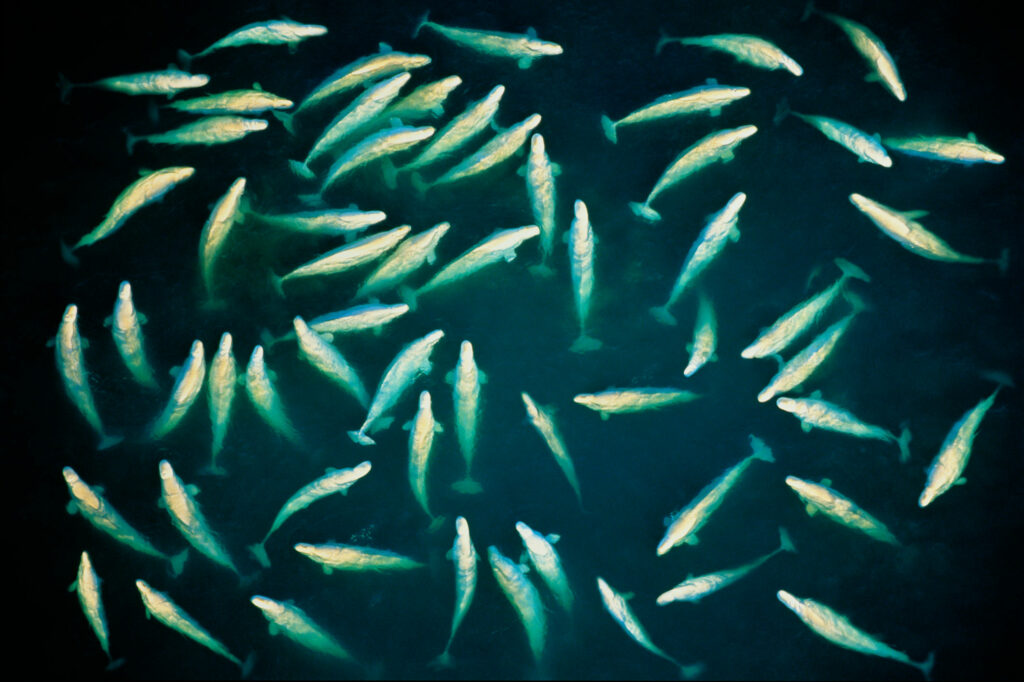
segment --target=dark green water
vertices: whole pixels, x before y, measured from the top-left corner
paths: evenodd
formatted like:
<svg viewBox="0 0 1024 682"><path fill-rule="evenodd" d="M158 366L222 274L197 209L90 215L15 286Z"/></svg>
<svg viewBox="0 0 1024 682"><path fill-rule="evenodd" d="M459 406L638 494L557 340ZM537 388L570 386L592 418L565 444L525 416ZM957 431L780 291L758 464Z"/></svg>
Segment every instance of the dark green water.
<svg viewBox="0 0 1024 682"><path fill-rule="evenodd" d="M869 25L894 55L910 96L902 103L863 77L865 66L841 31L819 17L800 23L803 3L359 3L283 2L159 8L114 3L103 9L23 6L8 25L30 44L6 44L9 154L5 166L6 407L10 545L7 619L20 633L10 654L40 676L102 676L106 661L68 586L85 548L102 578L113 656L128 659L112 678L233 677L238 668L145 617L133 580L141 578L170 596L240 657L255 651L254 678L433 677L427 664L444 646L452 616L453 574L445 556L461 513L483 558L489 544L518 557L517 521L562 537L557 546L578 600L570 619L540 587L551 613L544 669L533 665L522 628L483 560L475 600L452 646L457 678L674 678L678 670L632 643L601 607L596 576L625 593L654 642L683 663L701 661L708 679L919 679L913 668L837 648L812 633L775 599L779 588L821 601L916 661L935 650L935 679L995 676L1016 639L1021 590L1012 572L1021 531L1021 402L1018 389L1003 391L983 423L962 485L921 511L916 505L928 466L954 422L992 390L984 370L1005 371L1021 384L1022 142L1010 20L975 4L844 2L821 7ZM432 55L413 83L460 74L445 120L501 82L508 88L496 120L504 127L539 112L549 155L564 170L557 179L559 228L568 229L575 198L586 201L598 242L590 329L605 348L582 356L567 351L578 331L565 248L557 241L554 279L534 278L537 244L524 244L517 259L433 294L379 337L359 334L337 343L372 391L399 347L437 327L447 334L434 353L434 369L392 411L399 425L412 417L418 390L431 390L436 418L448 428L436 441L428 494L447 524L434 534L409 489L407 433L393 426L364 449L345 436L366 414L282 344L267 355L283 401L309 447L300 451L271 433L239 390L223 456L228 478L203 477L211 440L205 392L178 429L156 444L142 438L170 392L169 371L200 338L210 358L222 331L231 331L242 367L264 327L281 334L297 313L309 317L346 307L368 268L274 295L266 279L335 246L329 239L284 238L247 222L232 231L219 272L229 307L204 310L197 261L199 235L212 203L242 174L254 204L266 211L301 210L297 195L311 190L289 173L285 159L300 158L337 109L310 117L294 139L278 124L228 146L175 149L142 144L128 157L122 131L153 133L188 120L168 111L151 124L145 99L81 88L62 106L52 85L59 71L75 82L165 67L180 47L196 52L238 26L281 16L328 26L329 33L299 46L229 48L194 63L212 78L207 93L259 84L296 102L333 70L389 42L395 49ZM754 399L775 372L775 363L738 357L760 328L834 279L837 255L859 264L874 280L855 288L870 304L807 387L889 429L910 421L912 461L901 466L892 445L821 432L802 433L795 418ZM419 197L407 182L389 192L372 166L328 196L332 205L386 210L385 226L453 224L438 252L443 264L494 230L532 222L523 181L511 160L488 175ZM161 458L199 488L202 510L251 584L193 552L181 578L63 512L68 496L59 469L70 464L161 549L178 552L186 543L157 506ZM739 190L749 195L738 224L742 234L700 278L718 313L720 360L683 379L698 298L690 291L674 309L679 327L657 325L646 310L663 302L704 220ZM1008 159L1004 165L963 167L896 155L890 170L866 164L794 118L772 126L776 103L785 96L795 110L832 116L881 135L973 133ZM900 210L929 209L922 223L964 253L985 256L1010 248L1010 270L925 261L884 236L847 202L854 191ZM65 395L47 341L70 302L77 303L99 413L124 444L97 453L94 435ZM462 473L446 373L454 368L462 339L473 341L479 367L488 374L475 469L485 493L471 498L449 490ZM78 270L61 261L58 245L90 231L138 170L193 165L197 175L108 239L81 250ZM751 432L774 449L777 464L755 463L690 546L655 557L663 519L748 453ZM412 41L410 31L426 8L439 23L520 32L531 26L566 49L521 71L512 62L478 57L427 31ZM714 120L702 115L622 130L616 147L600 133L600 113L617 118L663 94L694 87L710 78L753 91ZM760 128L728 164L716 164L666 191L654 204L666 219L648 226L629 212L681 150L712 130L752 123ZM782 480L788 475L826 479L891 528L903 546L890 547L805 512ZM131 281L163 392L151 396L132 382L104 326L121 280ZM676 36L740 31L771 39L804 66L804 76L758 70L720 54L675 45L653 55L660 28ZM293 543L355 540L415 557L428 565L413 574L327 574L291 549ZM351 467L368 458L374 470L344 497L327 498L293 517L267 543L273 567L260 573L244 547L262 537L283 501L330 466ZM337 664L269 633L251 595L294 600L366 665ZM737 566L775 548L779 524L789 528L798 549L699 604L655 605L654 598L686 577ZM613 386L674 386L703 394L691 404L603 421L571 397ZM576 465L587 513L581 513L561 472L525 418L520 391L551 406ZM846 314L842 302L827 313L819 329Z"/></svg>

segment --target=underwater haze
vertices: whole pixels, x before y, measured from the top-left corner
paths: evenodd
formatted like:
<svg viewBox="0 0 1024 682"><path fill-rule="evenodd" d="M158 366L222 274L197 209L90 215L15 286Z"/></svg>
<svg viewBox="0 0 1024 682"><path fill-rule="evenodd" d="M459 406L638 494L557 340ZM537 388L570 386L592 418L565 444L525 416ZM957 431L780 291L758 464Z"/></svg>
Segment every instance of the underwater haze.
<svg viewBox="0 0 1024 682"><path fill-rule="evenodd" d="M4 171L5 402L10 528L6 618L17 633L7 655L38 678L189 679L238 677L240 667L146 616L135 580L165 593L241 660L253 653L251 678L679 679L679 667L632 642L601 603L598 576L624 595L653 643L680 664L703 664L700 679L922 679L919 669L838 647L815 634L777 599L779 589L821 602L917 663L934 651L933 680L999 677L1019 638L1018 544L1022 533L1024 269L1019 37L1008 16L983 3L820 0L817 8L867 25L893 55L908 96L903 103L866 75L865 61L837 25L797 1L771 2L338 2L282 2L82 3L66 7L21 5L7 20L30 45L6 45L9 156ZM343 310L374 266L285 284L279 297L270 280L345 242L339 238L288 233L249 218L231 228L214 273L222 307L207 306L198 243L213 204L243 175L248 207L263 214L310 210L302 198L319 187L289 170L352 96L349 92L298 118L295 136L268 113L269 127L227 144L178 146L137 143L129 155L125 137L169 130L195 118L165 107L171 100L75 86L62 104L57 73L76 83L162 68L247 24L284 17L328 28L296 47L246 45L194 58L191 71L211 75L201 95L254 85L298 103L331 72L387 45L432 58L403 91L454 74L463 80L430 124L439 128L501 83L506 89L494 122L503 129L537 112L550 161L558 164L554 276L538 277L539 239L526 240L512 259L421 296L417 308L382 328L333 339L371 393L400 348L437 328L445 332L432 354L433 369L405 391L370 447L352 441L367 412L282 341L266 349L266 363L302 446L275 434L239 385L220 462L227 476L207 475L212 440L206 386L181 423L160 441L146 438L195 339L204 342L208 364L224 331L231 332L241 374L254 346L291 330L293 320ZM384 211L388 218L362 235L409 224L414 234L447 220L436 261L409 277L413 287L496 230L534 223L520 153L483 174L421 193L405 175L389 190L379 161L361 168L323 194L328 207ZM764 327L838 278L837 257L857 264L872 280L846 285L865 304L825 363L792 396L821 397L897 434L905 423L913 434L906 464L894 443L814 429L757 396L779 368L773 360L739 357ZM192 550L181 576L64 511L70 497L60 470L69 465L160 550L172 555L189 546L158 503L161 459L202 492L195 499L243 578ZM489 545L518 562L523 551L517 521L561 539L555 544L576 599L570 614L531 570L547 616L545 655L535 663L521 622L487 564ZM974 133L1006 163L963 165L890 152L892 168L865 163L794 115L773 122L781 103L796 112L832 117L884 138ZM48 341L70 303L77 304L92 392L105 429L125 439L106 451L66 393ZM484 383L473 474L484 490L473 496L451 488L464 474L449 382L463 340L471 340ZM699 532L700 542L655 555L668 518L749 453L751 433L771 448L776 462L754 461ZM678 326L661 325L648 311L664 302L706 220L738 192L746 193L738 234L671 308ZM140 171L191 165L196 175L66 263L60 251L93 229ZM1003 388L979 426L963 484L918 507L930 464L958 419L994 391L993 373L1017 386ZM929 260L900 246L850 203L853 192L906 212L961 253L995 260L1008 250L1008 267ZM752 90L713 117L704 112L619 128L617 145L602 133L601 114L618 119L658 98L710 80ZM663 219L650 224L632 212L679 153L710 132L752 124L759 129L727 163L713 163L662 192L652 203ZM603 347L571 353L579 328L565 233L577 199L585 201L596 238L588 331ZM417 23L425 11L446 26L536 35L565 49L520 69L515 60L478 54ZM886 525L900 544L883 543L806 509L784 480L789 475L829 484ZM124 280L130 281L159 391L134 382L104 324ZM800 63L804 75L761 69L702 47L657 43L661 36L743 33L767 38ZM271 632L251 596L293 601L352 654L355 664L316 653ZM479 558L476 595L450 646L455 667L438 671L427 665L443 651L452 623L456 576L447 558L459 515L466 517ZM292 547L333 541L395 551L425 564L407 572L326 572ZM289 496L331 468L353 467L368 459L373 470L343 495L330 495L294 515L267 541L268 569L249 554ZM691 402L604 419L572 398L611 387L677 387L700 395ZM745 565L778 547L780 525L797 546L699 603L655 604L657 596L687 578ZM423 389L444 429L434 440L426 489L437 528L414 497L409 480L409 431ZM100 575L114 671L69 586L85 549ZM523 409L522 392L551 410L578 474L583 506ZM685 378L700 293L713 302L718 328L717 359ZM841 296L810 331L782 354L788 359L852 308Z"/></svg>

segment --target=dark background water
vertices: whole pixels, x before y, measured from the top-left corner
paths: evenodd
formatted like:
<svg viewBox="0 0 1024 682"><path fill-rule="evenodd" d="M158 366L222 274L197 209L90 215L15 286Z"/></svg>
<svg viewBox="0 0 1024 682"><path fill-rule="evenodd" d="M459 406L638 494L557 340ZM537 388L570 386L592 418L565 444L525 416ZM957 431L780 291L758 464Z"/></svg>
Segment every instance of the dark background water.
<svg viewBox="0 0 1024 682"><path fill-rule="evenodd" d="M1021 401L1018 389L1002 392L981 427L963 485L921 511L916 505L928 465L954 422L992 390L985 369L1021 377L1022 295L1020 73L1010 18L979 3L880 3L851 1L821 6L868 25L894 54L910 97L903 104L863 77L866 67L839 29L818 17L800 23L803 3L368 3L284 2L20 6L8 17L5 68L8 107L4 235L8 521L6 619L17 632L10 654L38 676L100 676L106 662L68 585L86 548L102 578L114 656L128 659L111 677L233 677L238 671L221 658L144 617L135 578L165 591L240 657L256 651L255 677L432 677L426 663L443 648L452 616L451 519L465 515L480 555L492 544L517 557L516 520L563 537L557 546L578 599L572 619L551 605L545 674L561 678L673 678L677 670L630 642L603 610L594 584L598 574L624 593L655 642L682 662L703 661L707 678L813 679L918 678L911 667L838 649L812 633L775 600L778 588L820 600L916 660L936 651L935 678L998 677L1019 633L1020 588L1014 572L1021 529ZM142 144L128 157L121 128L150 133L187 120L165 111L153 126L145 99L82 88L61 106L54 85L58 71L77 82L165 67L180 47L195 52L245 23L284 16L329 27L329 34L299 46L227 48L194 64L213 78L208 92L260 85L297 101L335 68L376 50L379 41L434 57L414 83L460 74L450 114L502 82L508 87L497 120L505 126L540 112L549 154L564 170L557 179L560 227L568 228L574 198L586 200L598 239L591 329L605 349L581 356L567 351L578 330L564 248L557 243L556 278L541 281L526 272L538 249L528 243L515 261L434 294L380 336L355 336L338 343L371 390L400 346L434 328L445 329L432 372L393 410L399 424L412 417L418 390L432 391L437 419L450 428L436 441L429 489L433 507L449 521L435 534L409 491L406 431L384 430L374 448L358 448L345 435L365 414L281 344L268 354L282 397L309 447L302 452L275 437L239 393L223 459L228 478L204 478L210 440L205 393L178 429L155 445L141 438L171 389L167 369L181 363L196 337L212 352L222 331L231 330L242 366L263 328L284 332L295 314L311 316L343 308L366 270L299 287L278 300L267 285L267 270L291 268L333 245L329 240L283 239L248 224L234 228L220 272L230 307L216 312L202 308L196 245L210 206L240 174L249 178L247 194L264 211L298 210L304 186L290 175L283 160L302 156L331 113L311 117L294 140L278 124L229 146L175 149ZM910 420L913 460L900 466L891 445L820 432L802 433L796 419L753 398L775 372L774 362L740 360L738 352L783 311L834 280L837 255L858 263L874 280L856 287L873 308L857 319L829 362L807 384L869 422L892 427ZM261 537L285 499L328 467L373 461L373 471L344 497L327 498L292 518L267 544L274 565L248 585L193 551L181 578L63 512L68 496L59 469L70 464L158 547L177 552L185 543L156 504L160 458L201 489L201 508L245 574L257 571L244 547ZM331 196L332 203L387 211L387 225L453 223L438 256L444 263L492 231L532 221L522 181L510 162L486 176L419 198L407 183L389 193L372 167ZM697 297L689 293L675 308L679 327L654 324L646 309L663 301L704 219L738 190L748 193L737 241L700 281L717 306L720 360L683 380ZM975 133L1008 159L1002 166L961 167L895 155L891 170L864 164L798 120L770 123L782 96L798 111L829 115L882 135ZM536 677L520 624L483 561L474 603L453 644L457 677ZM846 199L856 191L899 209L932 211L922 222L963 252L986 256L1011 248L1011 270L933 262L914 256L878 232ZM462 473L445 373L454 367L461 339L472 340L480 368L489 375L475 468L486 493L468 498L448 489ZM47 341L68 302L77 302L97 404L109 429L127 435L124 444L105 452L65 395ZM755 463L701 533L701 544L654 556L664 517L689 502L704 485L747 454L750 432L774 448L777 464ZM715 119L697 116L622 130L616 147L600 134L599 113L618 118L661 95L693 87L710 77L754 91ZM140 169L195 165L196 177L137 215L112 237L80 251L80 269L61 262L58 245L90 231ZM428 6L434 21L512 32L531 27L566 50L520 71L514 63L478 57L427 31L413 41L409 32ZM647 226L629 212L678 152L711 130L751 123L760 128L729 164L716 164L666 192L655 202L665 221ZM291 544L355 538L423 560L427 568L403 575L324 573L290 549ZM904 543L896 549L804 512L782 479L824 477L885 523ZM660 29L674 36L744 31L772 39L806 68L803 76L761 71L709 51L673 46L653 55ZM270 636L250 595L294 600L367 665L347 667ZM146 316L146 349L165 386L155 397L132 383L103 323L125 278ZM704 395L686 406L603 420L571 402L574 394L627 385L681 385ZM788 526L801 554L776 558L748 578L698 604L654 605L654 597L687 576L738 566L776 547L778 525ZM587 513L581 513L564 478L525 417L519 392L551 406L577 466Z"/></svg>

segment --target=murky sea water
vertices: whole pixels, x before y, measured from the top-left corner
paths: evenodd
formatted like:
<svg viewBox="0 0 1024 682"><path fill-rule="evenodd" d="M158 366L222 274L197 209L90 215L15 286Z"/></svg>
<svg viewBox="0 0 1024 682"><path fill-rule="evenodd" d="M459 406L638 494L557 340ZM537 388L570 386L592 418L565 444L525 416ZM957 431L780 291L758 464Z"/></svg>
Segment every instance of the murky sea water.
<svg viewBox="0 0 1024 682"><path fill-rule="evenodd" d="M1007 18L955 3L821 3L824 9L869 25L894 55L909 96L903 103L864 77L865 63L837 27L817 15L801 23L803 3L333 3L290 0L159 9L116 3L102 9L21 10L36 47L8 55L11 153L5 166L8 448L12 541L5 561L15 569L8 619L23 637L13 654L41 676L102 676L106 661L68 586L86 549L102 579L113 657L127 659L111 678L231 678L237 667L146 617L133 581L164 591L241 659L254 652L253 678L676 678L679 670L630 641L601 606L597 575L624 594L654 642L681 663L703 662L705 679L920 679L911 667L838 648L815 635L775 598L780 588L824 603L916 661L935 651L934 679L997 676L1014 640L1020 590L1010 571L1021 529L1021 389L1003 390L980 428L964 484L922 510L917 505L927 468L953 424L994 388L985 371L1000 371L1022 384L1022 140ZM205 477L211 438L205 391L177 429L155 444L144 439L193 340L203 340L209 361L222 331L231 331L241 368L264 330L282 335L296 314L310 317L347 307L369 268L293 285L279 298L268 280L341 243L275 231L253 220L234 226L217 269L226 308L204 307L197 244L210 209L237 176L246 176L248 201L261 212L298 211L312 186L289 172L348 96L303 119L294 138L280 124L223 146L177 148L140 143L128 156L123 129L147 135L190 120L145 98L77 87L63 106L51 84L59 71L75 82L159 68L247 23L281 17L328 26L329 33L299 45L224 49L193 63L212 78L207 93L253 85L298 101L332 71L387 44L434 59L412 77L416 85L457 73L464 80L447 103L443 123L501 83L507 90L496 119L503 128L538 112L549 156L558 164L558 229L568 230L575 199L585 200L598 241L589 331L604 347L586 355L568 351L578 332L566 247L556 239L553 278L537 278L527 269L540 259L535 239L519 248L518 257L423 297L418 309L385 328L336 340L371 392L400 347L434 329L444 329L429 375L419 379L392 411L396 423L364 449L347 438L366 413L281 342L266 353L283 401L306 445L298 449L270 431L239 388L222 459L228 477ZM868 305L805 388L889 430L910 424L912 460L900 465L895 445L801 428L797 419L754 398L777 370L774 361L739 358L760 329L837 277L836 256L857 263L873 280L850 286ZM361 170L326 196L330 206L386 211L385 226L452 224L437 253L443 265L495 230L532 223L519 156L479 177L420 195L406 179L388 191L378 164ZM172 579L165 563L134 552L63 510L69 498L59 470L70 465L159 548L172 554L187 546L157 501L161 458L201 491L196 500L247 581L192 551L183 575ZM540 667L532 661L523 629L485 562L489 544L518 559L517 520L553 534L577 601L570 617L540 585L548 613L547 652ZM719 318L718 360L684 380L698 297L690 290L673 309L678 327L655 323L647 308L663 303L704 221L739 190L749 196L739 218L740 236L699 279ZM881 136L975 133L1007 163L967 167L894 154L892 169L864 163L796 118L771 121L783 97L795 111L834 117ZM847 201L853 191L903 211L929 210L920 222L964 253L994 258L1008 247L1010 269L926 261L886 237ZM98 410L123 444L97 453L95 436L66 396L46 341L74 301ZM107 239L80 250L78 269L62 262L58 246L90 231L140 170L192 165L196 175ZM754 463L700 533L700 543L655 556L666 518L749 452L748 434L764 439L778 461ZM450 489L465 469L455 436L449 373L465 338L486 375L474 471L485 491L472 497ZM715 118L703 114L621 129L617 146L603 137L599 116L618 118L660 96L698 86L710 78L753 91ZM748 124L759 127L728 164L714 164L663 193L654 203L664 220L648 225L630 212L679 152L711 131ZM520 70L513 61L481 57L428 31L409 36L426 9L432 20L455 26L538 34L566 50ZM806 512L783 479L826 479L894 531L902 545L890 546ZM749 32L773 41L803 65L804 75L764 71L697 47L654 48L661 30L672 36ZM130 280L161 391L155 395L132 382L104 325L122 280ZM250 598L254 593L296 603L352 652L360 664L340 663L273 636ZM457 667L439 674L426 666L445 646L455 600L449 550L458 514L467 517L481 562L476 597L451 646ZM345 495L328 497L292 517L266 544L273 566L263 571L248 553L290 495L331 467L351 467L367 458L374 470ZM408 573L324 573L291 546L333 540L390 549L426 564ZM427 488L433 508L446 521L435 531L409 489L407 431L419 390L430 390L439 423ZM571 398L610 387L678 386L701 394L693 403L603 420ZM742 565L777 547L779 525L788 528L800 553L778 556L740 582L695 604L655 605L655 597L687 577ZM525 415L521 391L553 411L579 474L584 510ZM815 327L820 332L850 309L840 300ZM436 265L412 276L418 286Z"/></svg>

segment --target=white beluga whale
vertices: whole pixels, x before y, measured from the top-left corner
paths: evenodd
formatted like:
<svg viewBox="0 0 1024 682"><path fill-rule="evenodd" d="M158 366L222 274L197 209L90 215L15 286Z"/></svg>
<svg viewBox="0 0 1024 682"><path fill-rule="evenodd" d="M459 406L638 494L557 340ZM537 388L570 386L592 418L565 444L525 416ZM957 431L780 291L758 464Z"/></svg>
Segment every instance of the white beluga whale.
<svg viewBox="0 0 1024 682"><path fill-rule="evenodd" d="M271 635L283 634L296 643L312 651L334 657L343 661L355 663L356 661L350 652L317 624L300 608L290 601L281 602L261 595L253 595L249 601L260 610L269 623L269 630Z"/></svg>
<svg viewBox="0 0 1024 682"><path fill-rule="evenodd" d="M524 628L535 663L541 666L545 648L547 628L546 610L537 589L529 579L524 568L501 553L494 545L488 547L488 558L494 575L503 592L516 612Z"/></svg>
<svg viewBox="0 0 1024 682"><path fill-rule="evenodd" d="M926 679L930 679L934 661L934 652L930 653L923 662L914 662L906 653L894 649L878 639L862 631L849 622L848 618L821 603L808 598L799 598L784 590L778 590L777 595L778 599L818 635L838 646L865 654L888 658L911 666L920 670Z"/></svg>
<svg viewBox="0 0 1024 682"><path fill-rule="evenodd" d="M570 347L571 351L580 353L601 349L602 341L587 335L587 323L594 283L594 245L597 241L593 233L586 204L581 200L577 200L574 207L575 215L568 234L570 269L575 303L580 326L580 334Z"/></svg>
<svg viewBox="0 0 1024 682"><path fill-rule="evenodd" d="M249 45L287 45L290 53L294 53L299 43L309 38L326 35L328 30L325 26L314 24L305 24L286 19L250 23L235 30L214 42L210 46L195 54L190 54L180 49L177 54L185 66L189 67L193 60L204 57L218 50Z"/></svg>
<svg viewBox="0 0 1024 682"><path fill-rule="evenodd" d="M676 320L669 310L698 277L718 256L729 241L739 241L740 233L737 225L739 211L744 206L747 196L744 192L740 192L732 196L723 208L709 217L703 229L694 242L690 250L665 304L650 308L650 312L655 319L663 324L676 325Z"/></svg>
<svg viewBox="0 0 1024 682"><path fill-rule="evenodd" d="M353 441L361 445L372 445L376 443L368 433L387 427L394 418L384 416L397 402L400 397L412 384L419 375L429 373L433 366L429 358L434 347L444 336L443 330L438 329L408 344L399 351L386 370L379 384L365 420L358 430L347 432Z"/></svg>
<svg viewBox="0 0 1024 682"><path fill-rule="evenodd" d="M717 34L695 37L672 37L662 34L656 46L656 55L668 43L702 47L732 55L738 61L761 69L772 70L783 69L798 77L803 74L803 68L791 57L771 42L757 36L745 34Z"/></svg>
<svg viewBox="0 0 1024 682"><path fill-rule="evenodd" d="M751 91L747 87L721 86L713 79L708 79L707 83L685 91L667 94L616 121L603 114L601 118L602 128L607 138L613 143L617 143L618 139L617 133L620 126L634 125L662 119L707 111L713 118L721 114L721 109L731 103L749 95Z"/></svg>
<svg viewBox="0 0 1024 682"><path fill-rule="evenodd" d="M962 254L951 247L943 240L923 227L916 219L927 215L927 211L898 211L857 193L852 193L849 197L852 204L866 216L884 233L909 251L926 258L943 262L973 264L992 263L998 266L1001 273L1005 274L1008 266L1009 250L1004 248L997 258L986 258Z"/></svg>
<svg viewBox="0 0 1024 682"><path fill-rule="evenodd" d="M96 406L90 385L89 374L84 363L83 348L86 344L80 336L78 328L78 306L72 303L65 308L56 338L53 341L55 347L57 368L61 375L66 393L72 402L100 438L97 449L104 450L122 441L122 436L109 434L103 425Z"/></svg>
<svg viewBox="0 0 1024 682"><path fill-rule="evenodd" d="M826 479L816 483L788 475L785 482L805 504L806 512L812 516L819 511L834 521L849 528L860 531L872 538L893 545L900 545L899 541L884 524L876 519L851 500L830 487L831 481Z"/></svg>
<svg viewBox="0 0 1024 682"><path fill-rule="evenodd" d="M186 486L176 474L168 460L162 460L159 464L159 472L161 483L161 502L170 516L173 524L193 547L216 563L232 571L237 575L242 576L227 551L210 527L194 498L199 493L199 489L193 485Z"/></svg>
<svg viewBox="0 0 1024 682"><path fill-rule="evenodd" d="M270 561L265 549L266 543L272 534L294 514L324 497L337 493L347 495L349 488L369 473L372 467L371 462L365 461L354 467L342 469L328 468L325 474L300 489L287 500L275 517L270 528L260 542L249 546L248 549L264 568L269 567Z"/></svg>
<svg viewBox="0 0 1024 682"><path fill-rule="evenodd" d="M682 601L693 603L698 603L705 597L737 581L756 569L781 552L797 553L797 549L791 540L788 533L784 528L779 527L780 545L774 550L742 566L699 576L690 576L685 580L657 597L656 602L659 606Z"/></svg>
<svg viewBox="0 0 1024 682"><path fill-rule="evenodd" d="M141 553L168 561L175 577L181 574L188 555L187 549L173 556L165 554L152 545L148 538L127 523L103 496L103 488L99 486L89 486L71 466L64 466L62 473L72 498L66 508L69 514L79 513L95 527L119 542Z"/></svg>
<svg viewBox="0 0 1024 682"><path fill-rule="evenodd" d="M233 336L228 332L223 332L217 350L209 366L207 383L208 391L207 397L213 434L211 450L211 464L203 472L219 475L225 475L227 471L218 465L218 457L222 449L230 421L231 408L234 401L239 379L237 364L233 352Z"/></svg>
<svg viewBox="0 0 1024 682"><path fill-rule="evenodd" d="M195 339L190 349L189 355L182 366L172 371L177 378L167 404L162 412L150 426L149 436L153 441L164 437L178 425L188 412L200 394L206 374L206 367L203 342Z"/></svg>
<svg viewBox="0 0 1024 682"><path fill-rule="evenodd" d="M650 222L660 221L663 217L649 205L666 189L692 174L719 160L727 163L734 158L734 150L744 140L755 134L758 129L753 125L747 125L736 128L717 131L709 134L702 138L685 150L671 162L643 202L630 202L629 206L635 215ZM739 193L745 199L747 195Z"/></svg>
<svg viewBox="0 0 1024 682"><path fill-rule="evenodd" d="M563 54L562 46L553 42L539 39L533 28L528 29L525 34L521 34L448 26L429 21L429 11L422 16L413 30L412 37L416 38L423 28L430 28L454 43L485 55L516 60L518 66L522 69L529 68L533 61L539 57Z"/></svg>
<svg viewBox="0 0 1024 682"><path fill-rule="evenodd" d="M516 250L523 242L540 234L540 229L535 224L496 231L444 267L415 291L403 287L402 295L408 305L415 311L419 297L425 293L447 285L476 273L483 268L502 260L509 262L516 258Z"/></svg>
<svg viewBox="0 0 1024 682"><path fill-rule="evenodd" d="M138 313L134 305L131 284L124 280L119 286L118 295L113 314L104 324L110 324L116 347L126 366L139 384L150 389L160 389L154 371L148 361L145 352L141 325L146 321L145 315Z"/></svg>
<svg viewBox="0 0 1024 682"><path fill-rule="evenodd" d="M450 649L456 633L472 602L477 582L477 564L479 557L471 540L468 521L460 515L456 520L456 536L452 547L446 556L453 562L455 569L455 608L450 633L443 652L428 665L435 668L447 668L453 665Z"/></svg>
<svg viewBox="0 0 1024 682"><path fill-rule="evenodd" d="M486 382L486 375L477 368L474 351L471 341L465 340L461 343L458 363L450 378L453 388L453 399L457 440L466 465L466 476L452 484L453 489L466 494L476 494L482 491L482 487L472 476L472 465L476 454L477 428L481 412L481 400L480 395L481 385Z"/></svg>
<svg viewBox="0 0 1024 682"><path fill-rule="evenodd" d="M762 330L758 337L741 352L741 357L749 359L774 355L779 353L786 348L797 338L810 328L843 290L850 278L855 278L867 282L872 280L861 268L842 258L837 258L833 260L842 272L840 278L827 288L798 304L784 314L768 327Z"/></svg>
<svg viewBox="0 0 1024 682"><path fill-rule="evenodd" d="M848 434L855 437L887 441L896 444L900 451L900 461L905 463L910 460L909 443L912 435L908 427L904 427L899 436L881 427L863 422L846 409L832 403L822 400L820 391L815 391L807 398L778 397L776 404L779 408L796 416L801 422L801 428L805 433L814 428Z"/></svg>
<svg viewBox="0 0 1024 682"><path fill-rule="evenodd" d="M521 395L530 422L537 431L551 452L556 462L565 475L575 494L580 507L582 508L582 501L579 483L572 460L562 437L558 430L551 413L550 408L545 408L536 403L525 391Z"/></svg>
<svg viewBox="0 0 1024 682"><path fill-rule="evenodd" d="M870 71L864 80L870 82L879 82L901 102L906 100L907 96L905 87L899 75L894 60L882 42L870 29L859 23L832 13L815 10L812 0L806 7L803 18L806 19L812 12L824 17L839 27L847 35L854 47L864 59Z"/></svg>
<svg viewBox="0 0 1024 682"><path fill-rule="evenodd" d="M1005 385L1011 385L1007 379L1000 379L1000 385L992 393L963 415L951 429L937 454L929 467L927 481L918 501L919 506L923 508L954 486L966 483L966 479L962 475L971 455L974 440L983 418L992 406L1001 388Z"/></svg>
<svg viewBox="0 0 1024 682"><path fill-rule="evenodd" d="M629 413L656 409L677 404L683 404L697 399L701 396L691 391L673 388L646 387L642 388L610 388L598 393L575 395L572 401L598 412L603 420L607 420L611 414Z"/></svg>
<svg viewBox="0 0 1024 682"><path fill-rule="evenodd" d="M137 579L135 583L145 607L147 619L152 617L171 629L196 642L233 663L241 669L243 678L247 676L254 660L252 655L244 662L232 654L225 645L215 638L193 618L164 593L153 589L145 580Z"/></svg>
<svg viewBox="0 0 1024 682"><path fill-rule="evenodd" d="M734 487L748 467L756 460L775 462L771 449L758 437L750 435L751 454L730 468L702 489L688 505L666 519L666 531L656 549L657 556L662 556L679 544L696 545L699 541L697 533L707 522L714 511L720 506L728 492Z"/></svg>
<svg viewBox="0 0 1024 682"><path fill-rule="evenodd" d="M597 576L597 584L604 607L620 627L638 644L652 653L670 662L678 668L681 676L685 679L691 679L699 675L704 670L704 665L699 663L684 665L655 645L643 626L633 612L628 603L628 598L632 595L622 595L609 585L602 577Z"/></svg>

